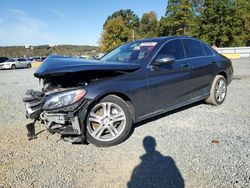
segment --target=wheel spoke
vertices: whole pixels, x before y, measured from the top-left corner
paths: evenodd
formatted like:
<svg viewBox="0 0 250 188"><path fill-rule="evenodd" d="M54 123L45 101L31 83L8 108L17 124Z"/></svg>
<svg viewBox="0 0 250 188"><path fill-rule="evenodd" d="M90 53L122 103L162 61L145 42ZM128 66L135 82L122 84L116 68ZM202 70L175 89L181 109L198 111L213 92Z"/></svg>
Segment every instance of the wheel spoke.
<svg viewBox="0 0 250 188"><path fill-rule="evenodd" d="M226 86L224 85L222 89L222 92L225 93L226 91Z"/></svg>
<svg viewBox="0 0 250 188"><path fill-rule="evenodd" d="M125 117L124 113L120 112L120 113L113 115L112 118L113 122L116 122L121 121L125 119Z"/></svg>
<svg viewBox="0 0 250 188"><path fill-rule="evenodd" d="M94 122L101 123L101 121L102 117L92 112L90 114L89 120L90 122Z"/></svg>
<svg viewBox="0 0 250 188"><path fill-rule="evenodd" d="M219 82L219 87L221 88L223 85L223 81L221 79Z"/></svg>
<svg viewBox="0 0 250 188"><path fill-rule="evenodd" d="M113 125L112 125L108 127L109 132L111 133L114 138L118 133L119 133L115 126Z"/></svg>
<svg viewBox="0 0 250 188"><path fill-rule="evenodd" d="M222 101L222 94L220 94L219 97L219 101Z"/></svg>
<svg viewBox="0 0 250 188"><path fill-rule="evenodd" d="M102 103L101 105L103 109L103 116L105 117L110 116L111 112L111 103L107 102L108 103Z"/></svg>
<svg viewBox="0 0 250 188"><path fill-rule="evenodd" d="M99 127L94 130L95 131L91 133L92 136L98 138L100 138L101 134L103 133L106 128L100 125Z"/></svg>
<svg viewBox="0 0 250 188"><path fill-rule="evenodd" d="M111 103L106 103L106 116L110 116L111 114Z"/></svg>
<svg viewBox="0 0 250 188"><path fill-rule="evenodd" d="M217 82L216 87L217 90L220 86L220 82Z"/></svg>
<svg viewBox="0 0 250 188"><path fill-rule="evenodd" d="M216 99L219 100L219 96L220 96L219 92L216 92Z"/></svg>

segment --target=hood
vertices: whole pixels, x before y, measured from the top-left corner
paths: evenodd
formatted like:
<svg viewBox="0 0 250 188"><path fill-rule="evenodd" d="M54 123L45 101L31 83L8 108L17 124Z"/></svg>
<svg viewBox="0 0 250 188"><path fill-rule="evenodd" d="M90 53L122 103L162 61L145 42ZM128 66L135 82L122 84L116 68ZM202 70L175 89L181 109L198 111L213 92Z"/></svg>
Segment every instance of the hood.
<svg viewBox="0 0 250 188"><path fill-rule="evenodd" d="M110 62L94 60L90 60L73 58L55 55L52 55L45 59L45 60L40 66L34 74L35 77L40 78L46 78L50 77L63 76L67 74L71 74L83 72L101 72L106 71L104 72L124 71L128 71L129 72L134 71L140 68L141 66L140 64L136 63L114 62Z"/></svg>

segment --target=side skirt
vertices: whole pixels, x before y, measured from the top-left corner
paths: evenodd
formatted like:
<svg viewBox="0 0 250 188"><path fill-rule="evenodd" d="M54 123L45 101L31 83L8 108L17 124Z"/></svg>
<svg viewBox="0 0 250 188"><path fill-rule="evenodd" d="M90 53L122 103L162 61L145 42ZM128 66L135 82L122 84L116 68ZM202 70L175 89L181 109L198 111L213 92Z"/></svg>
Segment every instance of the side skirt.
<svg viewBox="0 0 250 188"><path fill-rule="evenodd" d="M164 109L159 110L142 116L137 118L136 119L135 123L139 122L152 117L168 112L172 110L174 110L181 107L197 102L205 99L209 96L209 94L205 94L207 95L204 95L197 97L194 98L184 102L171 106Z"/></svg>

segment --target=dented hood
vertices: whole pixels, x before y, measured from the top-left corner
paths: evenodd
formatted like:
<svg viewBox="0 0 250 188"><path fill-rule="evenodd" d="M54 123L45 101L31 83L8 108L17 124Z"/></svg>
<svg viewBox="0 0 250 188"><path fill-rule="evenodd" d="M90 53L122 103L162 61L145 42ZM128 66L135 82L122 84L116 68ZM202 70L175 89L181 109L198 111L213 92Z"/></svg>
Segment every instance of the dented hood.
<svg viewBox="0 0 250 188"><path fill-rule="evenodd" d="M90 72L92 71L97 72L101 72L105 71L109 72L120 71L126 71L130 72L139 69L141 65L137 63L123 62L110 62L94 60L80 59L61 56L55 55L51 55L43 62L34 74L35 77L40 78L52 77L59 76L63 76L63 75L76 73L83 72Z"/></svg>

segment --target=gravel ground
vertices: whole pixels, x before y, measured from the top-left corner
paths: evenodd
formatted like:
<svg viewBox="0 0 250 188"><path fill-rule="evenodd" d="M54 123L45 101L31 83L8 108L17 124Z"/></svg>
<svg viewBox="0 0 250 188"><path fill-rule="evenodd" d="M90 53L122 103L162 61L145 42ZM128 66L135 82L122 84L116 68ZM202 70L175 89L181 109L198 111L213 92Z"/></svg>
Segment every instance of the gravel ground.
<svg viewBox="0 0 250 188"><path fill-rule="evenodd" d="M37 140L27 141L25 124L29 122L24 118L24 107L21 100L26 90L30 88L40 88L38 80L33 77L34 69L4 70L0 70L0 172L0 187L113 187L171 187L173 182L181 188L185 183L185 187L250 187L250 181L250 96L250 59L233 60L235 72L235 78L228 88L228 96L223 105L216 107L199 103L163 115L145 122L138 124L130 138L120 145L109 148L98 148L92 145L75 145L62 141L58 135L51 135L45 131L41 125L36 126L37 131L43 131L38 136ZM154 151L154 141L156 146Z"/></svg>

